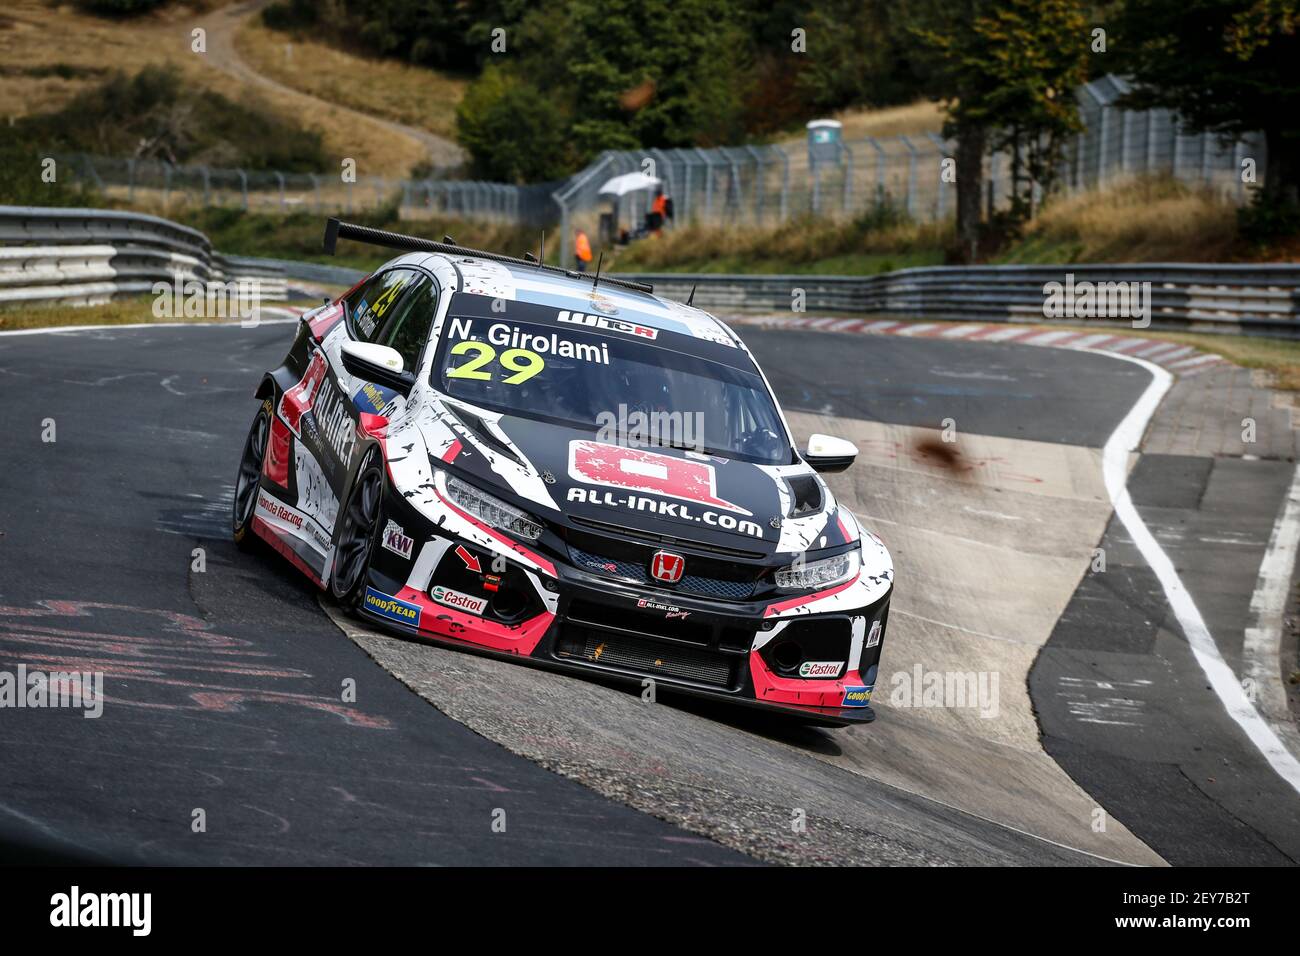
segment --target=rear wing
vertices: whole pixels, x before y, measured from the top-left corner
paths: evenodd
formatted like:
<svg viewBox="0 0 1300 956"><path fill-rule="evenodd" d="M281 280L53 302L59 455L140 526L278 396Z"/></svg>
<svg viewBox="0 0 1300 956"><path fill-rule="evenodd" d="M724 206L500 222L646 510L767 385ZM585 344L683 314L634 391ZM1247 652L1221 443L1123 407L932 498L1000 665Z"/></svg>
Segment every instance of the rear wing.
<svg viewBox="0 0 1300 956"><path fill-rule="evenodd" d="M407 252L427 252L478 258L531 268L580 280L591 278L588 274L574 272L532 260L460 246L452 242L440 242L341 221L336 218L328 218L325 228L323 246L327 254L334 255L338 239L346 239ZM600 275L598 273L593 281L593 289L598 282L646 293L654 293L652 284Z"/></svg>

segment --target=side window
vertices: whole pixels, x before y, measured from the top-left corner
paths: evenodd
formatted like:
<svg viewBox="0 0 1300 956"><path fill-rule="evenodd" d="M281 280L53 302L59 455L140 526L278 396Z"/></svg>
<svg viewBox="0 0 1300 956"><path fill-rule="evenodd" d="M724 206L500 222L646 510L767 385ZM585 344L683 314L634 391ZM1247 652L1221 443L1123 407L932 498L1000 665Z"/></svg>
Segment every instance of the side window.
<svg viewBox="0 0 1300 956"><path fill-rule="evenodd" d="M360 341L371 342L382 341L385 328L392 316L392 309L403 293L420 278L420 274L410 269L392 269L374 278L347 297L347 316L352 337Z"/></svg>
<svg viewBox="0 0 1300 956"><path fill-rule="evenodd" d="M405 295L393 311L379 341L397 350L403 356L404 368L408 371L415 371L423 348L427 340L437 304L437 290L434 282L424 279L419 286Z"/></svg>

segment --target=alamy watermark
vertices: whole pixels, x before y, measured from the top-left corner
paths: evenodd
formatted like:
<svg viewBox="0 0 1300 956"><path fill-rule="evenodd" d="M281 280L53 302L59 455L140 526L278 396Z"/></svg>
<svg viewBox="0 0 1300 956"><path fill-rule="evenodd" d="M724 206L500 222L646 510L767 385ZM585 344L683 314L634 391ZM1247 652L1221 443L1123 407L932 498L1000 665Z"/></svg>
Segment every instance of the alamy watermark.
<svg viewBox="0 0 1300 956"><path fill-rule="evenodd" d="M918 662L911 671L897 671L891 677L890 706L900 708L927 708L976 709L980 718L993 719L999 715L999 672L951 672L925 671Z"/></svg>
<svg viewBox="0 0 1300 956"><path fill-rule="evenodd" d="M150 289L154 297L152 313L156 319L189 318L203 318L212 319L237 318L244 328L256 327L260 321L262 292L260 278L246 277L224 282L185 278L177 272L170 283L163 281L155 282Z"/></svg>
<svg viewBox="0 0 1300 956"><path fill-rule="evenodd" d="M702 412L661 411L645 411L620 404L616 411L600 411L596 417L598 442L626 447L672 447L703 453L705 447L704 430L704 416Z"/></svg>
<svg viewBox="0 0 1300 956"><path fill-rule="evenodd" d="M100 717L103 711L103 672L47 672L28 669L25 664L19 664L16 671L0 670L0 709L79 709L84 711L83 716L92 719Z"/></svg>
<svg viewBox="0 0 1300 956"><path fill-rule="evenodd" d="M1043 317L1051 319L1077 318L1112 319L1130 319L1134 329L1146 329L1151 323L1151 281L1116 281L1094 282L1088 280L1076 281L1073 273L1066 273L1065 282L1049 281L1043 285Z"/></svg>

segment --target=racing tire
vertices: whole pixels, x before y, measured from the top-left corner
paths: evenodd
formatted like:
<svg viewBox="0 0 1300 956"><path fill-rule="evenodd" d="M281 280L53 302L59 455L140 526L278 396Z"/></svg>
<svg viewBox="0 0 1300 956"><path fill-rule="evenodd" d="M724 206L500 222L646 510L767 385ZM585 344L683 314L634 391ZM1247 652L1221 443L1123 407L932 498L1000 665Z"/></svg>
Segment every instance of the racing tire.
<svg viewBox="0 0 1300 956"><path fill-rule="evenodd" d="M364 459L349 493L346 506L341 511L338 536L329 584L332 596L344 606L353 607L357 602L361 586L365 579L373 547L376 540L384 489L384 475L378 455L372 451Z"/></svg>
<svg viewBox="0 0 1300 956"><path fill-rule="evenodd" d="M268 398L263 403L252 423L245 444L236 479L232 512L233 540L240 549L250 550L255 547L259 539L252 529L252 521L255 510L263 463L269 440L271 425L272 403Z"/></svg>

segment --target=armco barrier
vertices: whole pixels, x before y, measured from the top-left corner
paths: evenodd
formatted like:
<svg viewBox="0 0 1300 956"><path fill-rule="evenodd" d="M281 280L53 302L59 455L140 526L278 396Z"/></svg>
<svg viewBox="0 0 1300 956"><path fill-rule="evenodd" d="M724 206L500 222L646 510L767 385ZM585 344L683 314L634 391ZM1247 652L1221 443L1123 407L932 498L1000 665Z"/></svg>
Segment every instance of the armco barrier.
<svg viewBox="0 0 1300 956"><path fill-rule="evenodd" d="M147 295L158 282L188 281L245 283L256 279L261 300L284 301L287 297L283 270L261 261L227 256L214 252L207 237L195 230L151 215L111 210L0 206L0 304L27 302L80 305L107 301L116 295Z"/></svg>
<svg viewBox="0 0 1300 956"><path fill-rule="evenodd" d="M886 318L997 322L1130 324L1131 319L1117 315L1045 315L1047 283L1093 283L1105 299L1113 283L1149 283L1150 322L1153 328L1300 337L1300 265L1286 264L1090 264L1035 266L922 267L869 276L661 274L629 273L620 276L652 283L656 294L683 302L695 288L694 303L710 311L790 314L797 302L807 314L877 315ZM364 274L358 270L285 260L257 260L294 278L350 286ZM1147 302L1148 289L1142 286L1141 302Z"/></svg>
<svg viewBox="0 0 1300 956"><path fill-rule="evenodd" d="M1023 322L1128 323L1130 316L1114 313L1116 283L1139 283L1139 303L1149 302L1151 327L1158 328L1300 337L1300 264L1094 264L1031 266L922 267L869 276L636 274L628 276L654 284L656 294L683 301L695 286L694 304L711 311L789 313L798 306L805 312L939 320ZM1083 282L1092 283L1099 303L1091 315L1047 314L1048 283L1071 283L1077 291Z"/></svg>

